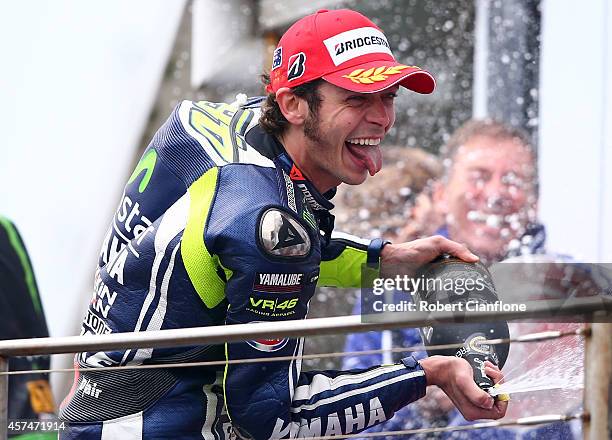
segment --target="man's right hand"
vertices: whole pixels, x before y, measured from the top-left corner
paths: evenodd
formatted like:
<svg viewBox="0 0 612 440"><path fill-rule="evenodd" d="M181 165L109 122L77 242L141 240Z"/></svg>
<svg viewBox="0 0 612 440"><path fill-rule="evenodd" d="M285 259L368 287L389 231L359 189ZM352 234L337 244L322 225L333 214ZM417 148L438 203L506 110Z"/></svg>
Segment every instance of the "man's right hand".
<svg viewBox="0 0 612 440"><path fill-rule="evenodd" d="M505 415L508 402L495 400L487 393L478 387L474 381L472 367L464 359L447 356L433 356L418 361L424 370L428 385L436 385L444 391L467 421L479 419L500 419ZM485 373L492 378L494 383L500 382L503 378L501 371L492 363L485 362Z"/></svg>

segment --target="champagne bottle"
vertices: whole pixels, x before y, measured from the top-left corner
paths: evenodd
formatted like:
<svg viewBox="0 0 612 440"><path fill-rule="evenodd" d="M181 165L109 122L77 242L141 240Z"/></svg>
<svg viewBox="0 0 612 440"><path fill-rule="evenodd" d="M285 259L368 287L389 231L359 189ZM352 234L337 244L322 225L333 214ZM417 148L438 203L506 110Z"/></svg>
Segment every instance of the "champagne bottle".
<svg viewBox="0 0 612 440"><path fill-rule="evenodd" d="M462 323L462 317L465 312L467 303L492 303L499 300L490 273L482 263L469 263L448 255L443 255L425 266L416 274L426 282L421 283L421 289L415 293L415 300L424 301L430 304L438 303L456 305L463 302L463 307L454 307L458 323L449 324L436 324L420 329L426 346L461 343L463 347L447 349L427 349L429 355L438 354L463 358L472 366L474 373L474 382L485 391L494 385L491 379L485 374L484 364L487 360L502 368L508 355L509 344L490 345L483 342L489 339L509 338L508 322L502 320L478 323Z"/></svg>

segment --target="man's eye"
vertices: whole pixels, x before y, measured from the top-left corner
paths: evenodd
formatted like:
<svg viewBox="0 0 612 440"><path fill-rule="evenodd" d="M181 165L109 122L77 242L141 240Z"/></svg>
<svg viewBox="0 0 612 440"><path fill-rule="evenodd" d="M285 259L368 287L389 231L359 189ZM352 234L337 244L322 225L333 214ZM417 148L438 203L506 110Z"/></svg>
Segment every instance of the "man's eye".
<svg viewBox="0 0 612 440"><path fill-rule="evenodd" d="M365 102L365 96L355 95L353 96L349 96L347 99L348 102L353 105L358 104Z"/></svg>
<svg viewBox="0 0 612 440"><path fill-rule="evenodd" d="M520 176L512 172L511 172L509 173L508 173L502 177L502 181L505 185L510 186L520 187L524 186L524 179Z"/></svg>
<svg viewBox="0 0 612 440"><path fill-rule="evenodd" d="M469 181L473 183L478 185L482 185L491 178L490 173L488 173L482 170L474 170L468 173L468 177Z"/></svg>

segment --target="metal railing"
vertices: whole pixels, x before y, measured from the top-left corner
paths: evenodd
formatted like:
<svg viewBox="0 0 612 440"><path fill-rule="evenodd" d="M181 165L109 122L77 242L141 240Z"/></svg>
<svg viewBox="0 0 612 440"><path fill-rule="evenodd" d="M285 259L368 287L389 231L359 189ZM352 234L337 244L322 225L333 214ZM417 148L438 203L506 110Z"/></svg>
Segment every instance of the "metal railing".
<svg viewBox="0 0 612 440"><path fill-rule="evenodd" d="M410 312L379 315L334 317L269 323L259 323L128 333L27 339L0 341L0 440L7 439L7 418L8 376L15 373L8 373L8 357L15 356L71 353L147 347L156 348L223 343L260 339L311 336L393 329L403 327L420 327L435 324L457 322L458 314L451 312ZM609 323L592 324L591 330L575 332L587 338L584 407L586 412L576 415L551 415L500 422L485 422L478 427L490 427L492 423L502 423L496 426L545 423L546 417L571 419L578 418L583 419L585 438L593 439L607 438L608 414L607 400L602 403L602 399L608 397L612 351L612 327ZM531 319L542 318L551 319L551 310L559 318L580 316L584 320L600 320L611 316L612 302L603 300L599 297L557 301L539 301L527 303L527 312L466 312L461 314L461 322L483 322L495 320ZM528 342L565 336L560 332L545 332L511 339L499 339L486 341L491 344L511 342ZM169 368L165 365L130 366L117 368ZM465 427L449 427L444 430L458 430L471 429ZM460 347L462 344L449 344L443 347ZM385 435L398 435L404 432L390 432ZM207 365L215 363L203 362L196 365ZM282 358L274 358L269 361L278 361ZM188 366L181 363L175 367Z"/></svg>

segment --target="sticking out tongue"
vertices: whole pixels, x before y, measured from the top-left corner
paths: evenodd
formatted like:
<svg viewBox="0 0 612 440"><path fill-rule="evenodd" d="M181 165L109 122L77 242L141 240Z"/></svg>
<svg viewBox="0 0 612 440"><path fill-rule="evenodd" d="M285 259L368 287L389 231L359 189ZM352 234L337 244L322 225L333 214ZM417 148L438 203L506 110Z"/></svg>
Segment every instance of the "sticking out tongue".
<svg viewBox="0 0 612 440"><path fill-rule="evenodd" d="M370 146L365 145L363 146L359 146L346 142L345 144L349 150L357 159L361 161L368 170L370 176L374 176L382 167L382 154L380 145Z"/></svg>

